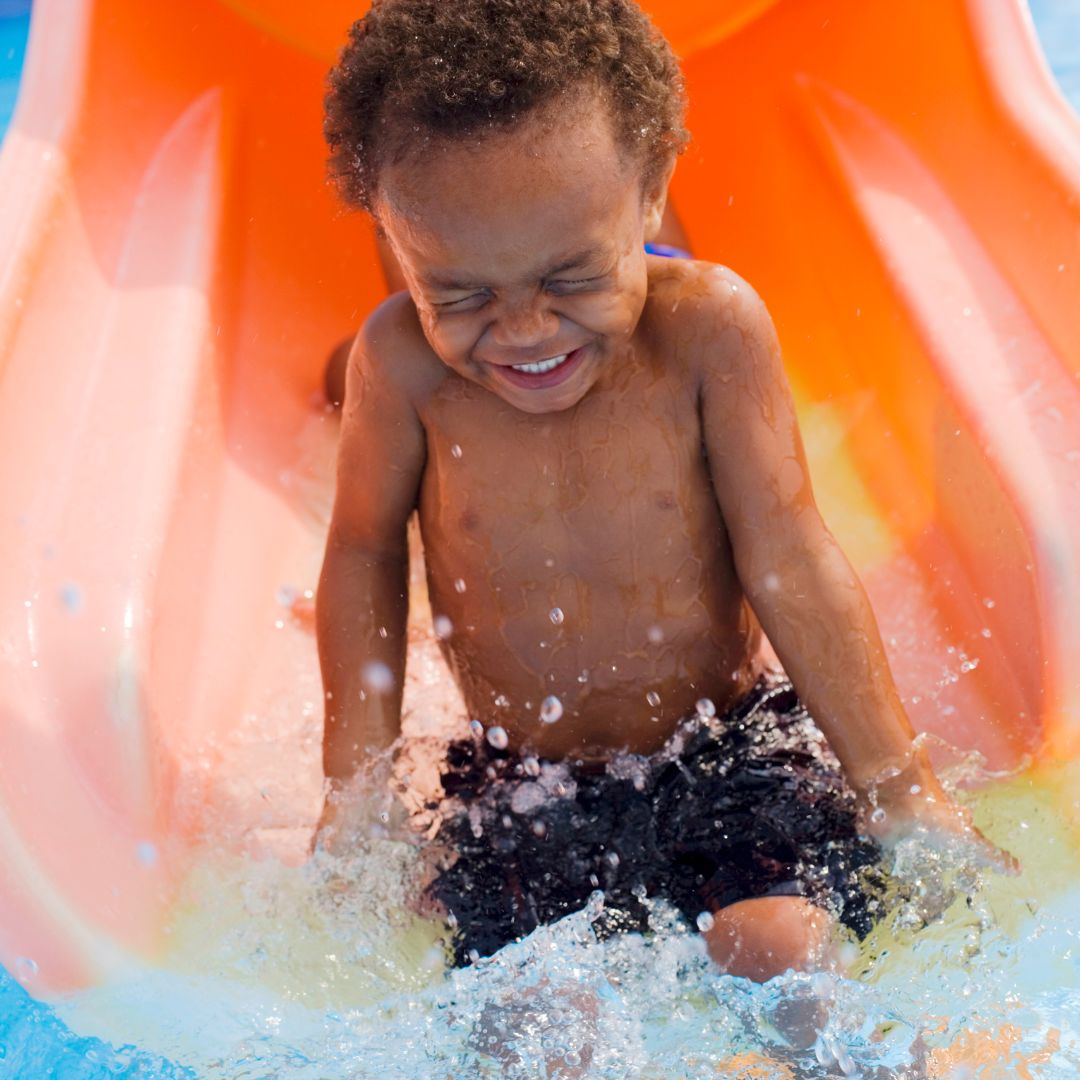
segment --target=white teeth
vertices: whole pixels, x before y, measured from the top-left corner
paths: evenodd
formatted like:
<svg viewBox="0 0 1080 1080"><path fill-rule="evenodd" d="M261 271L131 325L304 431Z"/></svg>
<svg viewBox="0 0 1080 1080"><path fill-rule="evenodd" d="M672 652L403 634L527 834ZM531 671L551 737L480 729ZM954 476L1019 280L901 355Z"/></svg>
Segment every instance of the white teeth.
<svg viewBox="0 0 1080 1080"><path fill-rule="evenodd" d="M532 374L538 374L547 372L561 365L567 358L568 354L561 354L561 355L533 363L518 365L511 365L515 370Z"/></svg>

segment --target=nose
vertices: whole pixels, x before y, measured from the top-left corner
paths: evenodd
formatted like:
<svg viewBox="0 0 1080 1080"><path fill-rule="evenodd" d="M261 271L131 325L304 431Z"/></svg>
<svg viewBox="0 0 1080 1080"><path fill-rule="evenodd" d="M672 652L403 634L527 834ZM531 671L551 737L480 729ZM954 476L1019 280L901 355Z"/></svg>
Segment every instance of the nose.
<svg viewBox="0 0 1080 1080"><path fill-rule="evenodd" d="M549 308L542 293L514 298L508 298L501 301L491 328L492 338L499 346L518 349L535 347L555 337L559 328L559 319Z"/></svg>

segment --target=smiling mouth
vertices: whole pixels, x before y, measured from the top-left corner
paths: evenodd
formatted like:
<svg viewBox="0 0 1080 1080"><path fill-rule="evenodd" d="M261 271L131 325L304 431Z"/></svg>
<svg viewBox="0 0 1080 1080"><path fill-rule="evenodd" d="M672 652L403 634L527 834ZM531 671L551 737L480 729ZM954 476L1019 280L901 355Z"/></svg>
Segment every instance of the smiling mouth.
<svg viewBox="0 0 1080 1080"><path fill-rule="evenodd" d="M560 355L532 363L517 365L509 365L516 371L531 374L542 374L555 369L563 364L567 359L570 353L560 354Z"/></svg>

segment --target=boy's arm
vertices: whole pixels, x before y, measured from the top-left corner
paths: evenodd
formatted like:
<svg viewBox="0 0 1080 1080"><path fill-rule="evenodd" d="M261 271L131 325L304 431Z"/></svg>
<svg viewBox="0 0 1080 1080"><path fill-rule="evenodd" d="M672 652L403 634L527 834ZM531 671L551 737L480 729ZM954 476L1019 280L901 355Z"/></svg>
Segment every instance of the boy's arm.
<svg viewBox="0 0 1080 1080"><path fill-rule="evenodd" d="M973 833L966 815L943 793L923 750L912 747L913 732L890 673L877 625L862 585L817 510L775 330L764 304L748 285L727 271L713 274L711 325L706 333L714 348L704 362L701 384L703 429L711 474L733 550L737 574L750 603L805 705L822 729L851 782L864 800L872 788L889 815L887 831L914 819L945 831ZM976 833L975 837L993 863L1008 866L1008 858Z"/></svg>
<svg viewBox="0 0 1080 1080"><path fill-rule="evenodd" d="M346 407L342 417L335 502L316 601L316 626L325 700L323 763L326 777L339 786L354 774L366 754L387 748L400 732L400 708L404 673L408 561L406 525L416 500L425 454L424 432L409 394L406 353L410 347L396 324L395 312L404 301L391 300L373 315L358 336L348 361Z"/></svg>

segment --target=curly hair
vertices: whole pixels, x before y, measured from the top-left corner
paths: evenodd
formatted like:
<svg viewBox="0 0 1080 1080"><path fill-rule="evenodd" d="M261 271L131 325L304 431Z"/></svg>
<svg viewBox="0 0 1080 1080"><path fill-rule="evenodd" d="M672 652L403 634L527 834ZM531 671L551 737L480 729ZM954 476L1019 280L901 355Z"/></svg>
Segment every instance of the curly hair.
<svg viewBox="0 0 1080 1080"><path fill-rule="evenodd" d="M329 172L346 204L372 211L380 168L427 140L465 138L490 130L510 128L525 117L591 84L607 99L618 144L639 162L646 182L662 174L674 156L682 152L690 138L683 125L685 100L682 77L672 49L633 0L374 0L368 13L352 25L338 63L329 73L324 135L330 149Z"/></svg>

